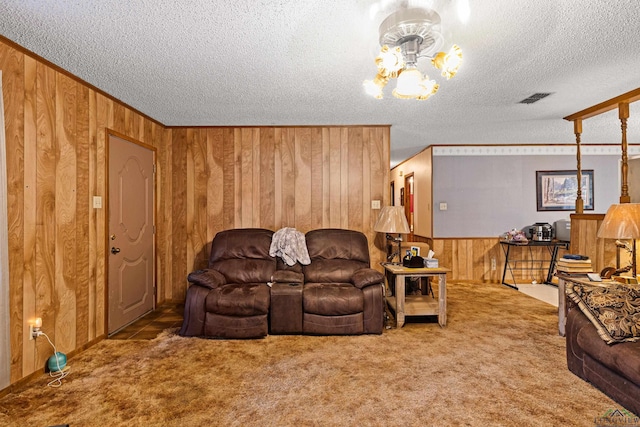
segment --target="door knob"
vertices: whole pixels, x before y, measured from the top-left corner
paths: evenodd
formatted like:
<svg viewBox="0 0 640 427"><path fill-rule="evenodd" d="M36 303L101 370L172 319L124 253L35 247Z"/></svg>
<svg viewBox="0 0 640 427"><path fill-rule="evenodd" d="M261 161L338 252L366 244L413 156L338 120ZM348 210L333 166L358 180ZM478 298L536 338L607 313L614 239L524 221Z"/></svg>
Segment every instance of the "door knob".
<svg viewBox="0 0 640 427"><path fill-rule="evenodd" d="M120 248L118 248L112 247L111 249L111 253L114 254L116 254L120 252Z"/></svg>

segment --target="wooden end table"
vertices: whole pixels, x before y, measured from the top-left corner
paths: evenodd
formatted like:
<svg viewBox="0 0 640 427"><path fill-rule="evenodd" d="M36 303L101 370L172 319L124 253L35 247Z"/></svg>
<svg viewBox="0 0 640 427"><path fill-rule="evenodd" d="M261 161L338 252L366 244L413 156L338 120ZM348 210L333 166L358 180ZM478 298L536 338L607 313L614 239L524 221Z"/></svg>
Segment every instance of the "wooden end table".
<svg viewBox="0 0 640 427"><path fill-rule="evenodd" d="M395 276L395 296L387 296L386 301L395 311L396 323L396 327L401 328L405 322L405 316L414 316L437 315L439 325L443 327L446 325L446 275L450 270L442 267L434 268L409 268L396 264L382 263L384 269L393 276ZM436 301L427 295L405 295L405 277L439 277L438 300Z"/></svg>

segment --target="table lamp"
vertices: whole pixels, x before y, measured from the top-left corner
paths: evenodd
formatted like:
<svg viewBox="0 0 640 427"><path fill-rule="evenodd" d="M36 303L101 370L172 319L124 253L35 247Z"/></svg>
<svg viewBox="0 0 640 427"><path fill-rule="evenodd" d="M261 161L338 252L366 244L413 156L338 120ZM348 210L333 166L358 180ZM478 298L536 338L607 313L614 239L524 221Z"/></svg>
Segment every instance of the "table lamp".
<svg viewBox="0 0 640 427"><path fill-rule="evenodd" d="M398 255L398 263L401 263L401 250L402 234L410 234L410 228L408 223L402 206L385 206L380 213L379 217L374 226L374 231L379 232L386 233L386 239L397 243L397 251L388 256L387 261L392 261L396 254ZM393 235L397 233L397 237Z"/></svg>
<svg viewBox="0 0 640 427"><path fill-rule="evenodd" d="M640 204L636 203L624 203L620 204L615 204L610 206L597 233L597 238L614 239L631 239L631 270L633 279L637 279L636 260L636 239L640 239Z"/></svg>

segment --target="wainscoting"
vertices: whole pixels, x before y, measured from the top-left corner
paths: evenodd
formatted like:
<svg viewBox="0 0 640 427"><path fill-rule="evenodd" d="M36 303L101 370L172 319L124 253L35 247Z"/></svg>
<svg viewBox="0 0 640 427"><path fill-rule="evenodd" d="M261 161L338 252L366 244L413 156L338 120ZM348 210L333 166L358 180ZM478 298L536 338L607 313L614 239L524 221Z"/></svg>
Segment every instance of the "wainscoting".
<svg viewBox="0 0 640 427"><path fill-rule="evenodd" d="M389 204L389 128L385 126L376 127L356 126L351 127L257 127L173 128L171 147L173 204L166 214L171 222L172 235L185 237L172 240L173 264L162 268L165 277L172 277L172 288L167 290L167 298L182 299L186 291L188 272L206 265L210 242L218 231L233 228L262 227L274 230L284 227L293 227L303 232L318 228L343 228L363 231L369 240L372 266L378 266L384 258L384 239L372 229L380 211L371 209L371 200L380 200L383 206Z"/></svg>
<svg viewBox="0 0 640 427"><path fill-rule="evenodd" d="M499 238L461 238L429 239L416 237L416 240L429 241L441 265L451 269L452 273L447 278L451 280L477 280L488 283L500 283L504 266L504 253L499 243ZM594 272L599 272L606 266L616 266L616 252L615 239L597 239L597 232L605 214L571 214L571 242L569 250L559 249L558 258L567 253L587 255L592 260ZM526 265L534 266L530 260L549 259L549 253L546 247L535 247L530 250L512 251L510 257ZM545 272L541 271L534 275L529 271L514 271L514 279L523 283L529 283L534 280L541 284L546 278ZM629 257L621 252L621 266L628 265ZM495 258L496 269L492 270L492 262Z"/></svg>
<svg viewBox="0 0 640 427"><path fill-rule="evenodd" d="M91 196L106 197L106 129L111 129L127 137L159 148L165 146L170 133L160 124L136 112L105 94L46 62L36 58L15 45L0 39L0 56L4 93L7 157L8 233L9 240L11 376L12 383L41 368L51 351L47 340L28 340L29 322L37 316L43 318L43 329L61 351L68 353L97 339L105 334L105 288L106 284L105 259L105 227L106 209L92 209ZM159 151L158 176L162 177L167 158L164 151ZM166 228L162 222L157 222L158 241L166 239ZM159 263L170 261L166 253L158 252ZM159 277L159 287L165 285Z"/></svg>
<svg viewBox="0 0 640 427"><path fill-rule="evenodd" d="M46 340L28 340L29 321L42 317L44 330L62 352L69 354L91 345L105 337L106 309L106 208L93 209L92 196L103 196L103 206L107 206L106 132L157 148L156 181L156 229L157 303L184 300L187 272L206 259L207 244L219 230L238 227L295 227L302 231L320 227L342 227L364 231L370 242L372 264L377 266L384 256L384 239L372 230L379 211L371 209L371 200L380 200L382 205L389 205L389 126L169 128L0 36L0 63L5 105L10 293L10 376L12 384L42 369L52 350Z"/></svg>
<svg viewBox="0 0 640 427"><path fill-rule="evenodd" d="M432 239L432 247L439 261L440 265L451 269L452 273L447 277L451 280L470 280L488 283L501 283L505 259L504 252L501 247L498 237L486 238L458 238ZM510 255L510 260L519 262L521 266L535 267L541 264L532 260L550 260L549 250L545 247L532 247L525 250L513 250ZM545 282L547 270L527 271L515 269L513 278L516 282L529 283L534 280L540 283ZM558 256L561 256L568 251L560 250Z"/></svg>

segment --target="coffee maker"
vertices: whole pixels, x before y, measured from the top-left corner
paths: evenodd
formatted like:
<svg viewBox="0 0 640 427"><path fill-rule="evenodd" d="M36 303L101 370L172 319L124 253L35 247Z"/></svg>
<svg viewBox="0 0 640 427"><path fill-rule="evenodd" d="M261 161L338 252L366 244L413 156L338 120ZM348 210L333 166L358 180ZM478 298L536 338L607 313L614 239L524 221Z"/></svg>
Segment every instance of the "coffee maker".
<svg viewBox="0 0 640 427"><path fill-rule="evenodd" d="M552 240L553 236L553 227L549 223L537 222L529 227L529 234L533 241L540 241L547 242Z"/></svg>

